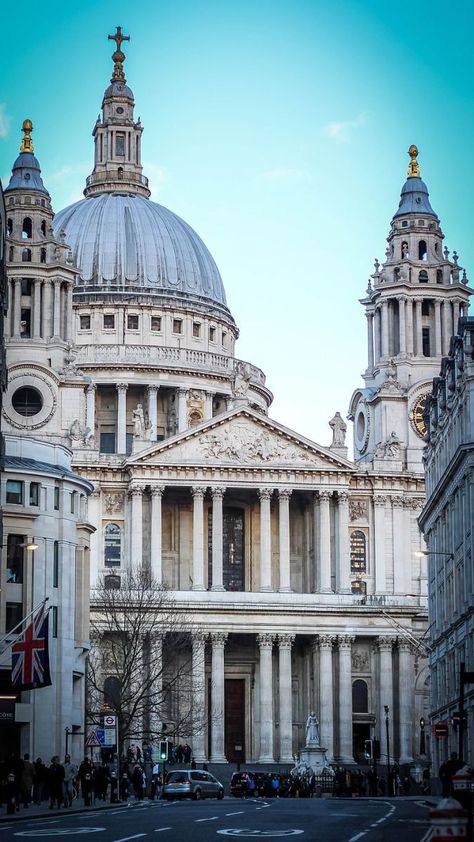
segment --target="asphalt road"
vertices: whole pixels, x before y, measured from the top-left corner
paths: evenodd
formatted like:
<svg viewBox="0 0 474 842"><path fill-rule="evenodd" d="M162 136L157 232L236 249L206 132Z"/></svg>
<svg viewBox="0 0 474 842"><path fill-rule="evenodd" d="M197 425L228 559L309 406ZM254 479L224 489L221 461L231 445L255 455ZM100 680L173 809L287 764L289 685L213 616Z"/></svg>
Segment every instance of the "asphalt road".
<svg viewBox="0 0 474 842"><path fill-rule="evenodd" d="M242 800L226 797L223 801L179 802L143 802L113 809L71 815L65 811L49 813L45 818L0 825L0 842L25 840L88 837L94 842L131 842L135 840L173 842L223 842L227 839L281 839L322 840L326 842L397 842L420 842L429 827L429 808L421 801L398 799L389 800L377 799L270 799Z"/></svg>

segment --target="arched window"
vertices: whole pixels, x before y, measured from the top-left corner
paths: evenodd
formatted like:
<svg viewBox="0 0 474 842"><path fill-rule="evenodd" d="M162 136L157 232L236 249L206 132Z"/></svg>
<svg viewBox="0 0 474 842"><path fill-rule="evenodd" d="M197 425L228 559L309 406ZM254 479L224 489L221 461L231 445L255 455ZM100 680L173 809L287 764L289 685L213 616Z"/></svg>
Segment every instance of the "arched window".
<svg viewBox="0 0 474 842"><path fill-rule="evenodd" d="M354 595L358 595L365 596L367 592L367 586L365 581L361 579L358 579L351 582L351 593Z"/></svg>
<svg viewBox="0 0 474 842"><path fill-rule="evenodd" d="M418 244L418 259L421 260L426 260L427 258L427 250L426 241L422 240L420 240Z"/></svg>
<svg viewBox="0 0 474 842"><path fill-rule="evenodd" d="M404 240L401 244L401 257L402 259L407 257L409 252L408 249L408 242Z"/></svg>
<svg viewBox="0 0 474 842"><path fill-rule="evenodd" d="M119 180L123 180L123 169L124 168L120 167L118 169L118 178Z"/></svg>
<svg viewBox="0 0 474 842"><path fill-rule="evenodd" d="M121 563L121 528L116 524L107 524L104 533L104 565L107 567L119 567Z"/></svg>
<svg viewBox="0 0 474 842"><path fill-rule="evenodd" d="M368 687L367 682L361 679L356 679L352 685L352 709L354 713L368 713Z"/></svg>
<svg viewBox="0 0 474 842"><path fill-rule="evenodd" d="M7 221L7 235L10 236L12 235L13 229L13 223L11 218L8 218Z"/></svg>
<svg viewBox="0 0 474 842"><path fill-rule="evenodd" d="M28 248L24 248L22 251L22 262L31 262L32 255L31 251L32 250Z"/></svg>
<svg viewBox="0 0 474 842"><path fill-rule="evenodd" d="M41 232L44 237L46 236L46 222L44 219L41 223Z"/></svg>
<svg viewBox="0 0 474 842"><path fill-rule="evenodd" d="M116 574L109 574L104 577L104 586L106 590L113 590L111 589L119 590L121 586L121 577Z"/></svg>
<svg viewBox="0 0 474 842"><path fill-rule="evenodd" d="M13 261L14 259L14 247L12 246L10 246L9 251L9 261Z"/></svg>
<svg viewBox="0 0 474 842"><path fill-rule="evenodd" d="M23 219L22 236L23 239L31 239L32 235L32 221L30 217L26 217Z"/></svg>
<svg viewBox="0 0 474 842"><path fill-rule="evenodd" d="M426 270L421 270L418 277L420 283L427 283L429 279L428 274Z"/></svg>
<svg viewBox="0 0 474 842"><path fill-rule="evenodd" d="M351 532L350 539L350 548L351 570L352 575L353 574L367 573L367 546L365 533L361 530L355 530Z"/></svg>
<svg viewBox="0 0 474 842"><path fill-rule="evenodd" d="M116 676L110 676L105 679L103 691L104 697L104 705L116 711L120 707L121 697L121 684L120 679Z"/></svg>
<svg viewBox="0 0 474 842"><path fill-rule="evenodd" d="M46 263L46 250L45 248L41 248L40 253L40 262L42 263Z"/></svg>
<svg viewBox="0 0 474 842"><path fill-rule="evenodd" d="M442 284L443 282L443 271L440 269L438 269L436 273L436 280L438 284Z"/></svg>

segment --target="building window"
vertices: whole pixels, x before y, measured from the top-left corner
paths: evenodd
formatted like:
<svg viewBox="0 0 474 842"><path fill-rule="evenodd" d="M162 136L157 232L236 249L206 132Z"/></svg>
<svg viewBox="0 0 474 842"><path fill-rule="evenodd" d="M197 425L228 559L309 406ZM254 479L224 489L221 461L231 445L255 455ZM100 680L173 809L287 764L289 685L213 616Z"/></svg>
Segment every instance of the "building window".
<svg viewBox="0 0 474 842"><path fill-rule="evenodd" d="M421 260L426 260L427 258L427 250L426 241L422 240L420 240L418 244L418 259Z"/></svg>
<svg viewBox="0 0 474 842"><path fill-rule="evenodd" d="M9 251L9 261L13 261L14 259L14 247L12 246L10 246Z"/></svg>
<svg viewBox="0 0 474 842"><path fill-rule="evenodd" d="M408 227L408 221L402 221L402 227Z"/></svg>
<svg viewBox="0 0 474 842"><path fill-rule="evenodd" d="M40 253L40 262L42 263L46 263L46 250L45 248L41 248Z"/></svg>
<svg viewBox="0 0 474 842"><path fill-rule="evenodd" d="M51 620L51 631L53 639L58 637L58 610L57 606L52 606L50 610Z"/></svg>
<svg viewBox="0 0 474 842"><path fill-rule="evenodd" d="M429 280L428 274L426 270L421 270L419 273L418 278L420 283L427 283Z"/></svg>
<svg viewBox="0 0 474 842"><path fill-rule="evenodd" d="M23 618L23 608L22 603L18 603L6 602L5 625L5 629L6 633L13 631L21 622Z"/></svg>
<svg viewBox="0 0 474 842"><path fill-rule="evenodd" d="M60 490L58 486L54 487L54 508L55 510L59 510L60 506Z"/></svg>
<svg viewBox="0 0 474 842"><path fill-rule="evenodd" d="M54 540L53 549L53 587L57 588L59 580L59 542Z"/></svg>
<svg viewBox="0 0 474 842"><path fill-rule="evenodd" d="M125 133L116 133L116 147L115 151L117 156L125 156Z"/></svg>
<svg viewBox="0 0 474 842"><path fill-rule="evenodd" d="M31 296L32 288L32 283L31 279L26 278L22 278L21 281L21 295L24 296Z"/></svg>
<svg viewBox="0 0 474 842"><path fill-rule="evenodd" d="M32 221L30 217L25 217L23 221L22 234L22 239L32 239Z"/></svg>
<svg viewBox="0 0 474 842"><path fill-rule="evenodd" d="M430 357L430 328L422 328L422 348L423 356Z"/></svg>
<svg viewBox="0 0 474 842"><path fill-rule="evenodd" d="M81 331L82 330L90 330L91 326L91 318L90 314L83 314L79 316L79 322ZM104 326L105 328L105 323Z"/></svg>
<svg viewBox="0 0 474 842"><path fill-rule="evenodd" d="M41 223L40 229L41 231L42 236L45 237L46 235L46 223L44 219Z"/></svg>
<svg viewBox="0 0 474 842"><path fill-rule="evenodd" d="M121 528L116 524L109 524L105 527L104 534L104 563L105 567L119 567L121 563Z"/></svg>
<svg viewBox="0 0 474 842"><path fill-rule="evenodd" d="M193 322L193 327L192 329L194 338L199 338L201 334L201 324L197 322Z"/></svg>
<svg viewBox="0 0 474 842"><path fill-rule="evenodd" d="M180 319L173 319L173 332L177 334L181 334L182 332L182 320Z"/></svg>
<svg viewBox="0 0 474 842"><path fill-rule="evenodd" d="M365 596L367 592L367 588L365 580L358 579L351 582L351 593L354 595L358 595Z"/></svg>
<svg viewBox="0 0 474 842"><path fill-rule="evenodd" d="M109 574L104 577L104 585L105 589L115 590L119 590L121 586L121 576L114 574Z"/></svg>
<svg viewBox="0 0 474 842"><path fill-rule="evenodd" d="M8 218L7 221L7 236L11 236L13 231L13 223L11 218Z"/></svg>
<svg viewBox="0 0 474 842"><path fill-rule="evenodd" d="M114 329L115 327L115 318L114 314L104 314L103 319L103 325L104 329Z"/></svg>
<svg viewBox="0 0 474 842"><path fill-rule="evenodd" d="M70 495L70 511L73 515L76 511L76 504L77 492L71 492Z"/></svg>
<svg viewBox="0 0 474 842"><path fill-rule="evenodd" d="M354 713L368 713L368 686L366 681L359 679L353 682L352 687L352 709Z"/></svg>
<svg viewBox="0 0 474 842"><path fill-rule="evenodd" d="M23 583L24 550L26 542L26 536L10 534L7 537L6 579L7 583Z"/></svg>
<svg viewBox="0 0 474 842"><path fill-rule="evenodd" d="M443 271L440 269L439 268L436 272L436 280L437 284L442 284L443 282Z"/></svg>
<svg viewBox="0 0 474 842"><path fill-rule="evenodd" d="M401 258L403 259L409 256L408 242L407 241L403 241L401 244Z"/></svg>
<svg viewBox="0 0 474 842"><path fill-rule="evenodd" d="M25 417L31 417L39 413L43 405L43 400L39 391L31 387L21 387L15 391L12 397L12 405L14 410L19 414Z"/></svg>
<svg viewBox="0 0 474 842"><path fill-rule="evenodd" d="M23 482L14 480L7 480L6 487L6 503L21 504L23 503Z"/></svg>
<svg viewBox="0 0 474 842"><path fill-rule="evenodd" d="M425 316L429 316L430 314L430 302L426 300L422 300L422 315Z"/></svg>
<svg viewBox="0 0 474 842"><path fill-rule="evenodd" d="M367 552L366 537L365 533L360 530L354 530L350 536L350 548L351 570L352 575L353 574L367 573Z"/></svg>
<svg viewBox="0 0 474 842"><path fill-rule="evenodd" d="M21 311L20 332L20 336L24 338L30 338L31 334L31 308L22 308Z"/></svg>
<svg viewBox="0 0 474 842"><path fill-rule="evenodd" d="M127 317L127 328L130 330L138 330L139 328L139 316L136 314L128 314Z"/></svg>
<svg viewBox="0 0 474 842"><path fill-rule="evenodd" d="M29 501L30 505L35 506L39 506L39 498L40 484L36 482L30 482L29 493Z"/></svg>
<svg viewBox="0 0 474 842"><path fill-rule="evenodd" d="M25 247L22 251L22 262L31 262L32 256L32 254L31 249Z"/></svg>
<svg viewBox="0 0 474 842"><path fill-rule="evenodd" d="M222 344L223 348L226 348L227 346L227 334L224 330L222 333Z"/></svg>
<svg viewBox="0 0 474 842"><path fill-rule="evenodd" d="M119 678L115 676L110 676L105 679L103 692L105 705L110 708L115 710L120 708L121 700L121 683ZM109 578L120 578L118 577L106 577Z"/></svg>
<svg viewBox="0 0 474 842"><path fill-rule="evenodd" d="M209 329L209 339L212 343L213 342L215 341L216 333L216 328L211 326Z"/></svg>
<svg viewBox="0 0 474 842"><path fill-rule="evenodd" d="M152 316L151 319L151 330L154 331L161 331L161 317L157 316Z"/></svg>
<svg viewBox="0 0 474 842"><path fill-rule="evenodd" d="M100 432L100 453L106 453L113 454L116 452L115 443L115 432Z"/></svg>

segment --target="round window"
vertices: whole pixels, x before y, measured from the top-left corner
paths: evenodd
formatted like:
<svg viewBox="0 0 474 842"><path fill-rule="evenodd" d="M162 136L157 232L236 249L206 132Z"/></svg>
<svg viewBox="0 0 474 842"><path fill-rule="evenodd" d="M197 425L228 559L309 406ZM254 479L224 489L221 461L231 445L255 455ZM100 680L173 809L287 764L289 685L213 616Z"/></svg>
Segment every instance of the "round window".
<svg viewBox="0 0 474 842"><path fill-rule="evenodd" d="M43 399L39 391L31 387L23 387L16 390L12 397L12 406L17 413L25 417L29 417L37 415L41 410L43 406Z"/></svg>
<svg viewBox="0 0 474 842"><path fill-rule="evenodd" d="M361 441L364 439L366 422L365 424L365 417L363 412L359 412L357 418L356 427L358 440Z"/></svg>
<svg viewBox="0 0 474 842"><path fill-rule="evenodd" d="M124 110L123 107L117 107L116 109L116 113L121 114L123 114Z"/></svg>

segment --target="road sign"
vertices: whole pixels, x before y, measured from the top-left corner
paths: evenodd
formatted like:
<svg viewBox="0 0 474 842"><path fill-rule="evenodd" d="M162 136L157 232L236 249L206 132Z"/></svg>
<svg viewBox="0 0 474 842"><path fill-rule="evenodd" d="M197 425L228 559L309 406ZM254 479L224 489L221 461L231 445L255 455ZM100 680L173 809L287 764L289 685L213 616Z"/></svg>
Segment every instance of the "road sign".
<svg viewBox="0 0 474 842"><path fill-rule="evenodd" d="M115 746L116 742L116 731L115 727L104 727L104 741L103 745L106 747L111 747Z"/></svg>
<svg viewBox="0 0 474 842"><path fill-rule="evenodd" d="M107 728L115 728L116 726L116 716L112 715L105 715L104 718L104 727Z"/></svg>
<svg viewBox="0 0 474 842"><path fill-rule="evenodd" d="M93 729L87 734L85 742L85 747L89 748L100 747L101 745L97 732L98 729Z"/></svg>
<svg viewBox="0 0 474 842"><path fill-rule="evenodd" d="M444 738L448 736L449 730L448 723L442 722L433 724L433 730L434 736L438 739Z"/></svg>

